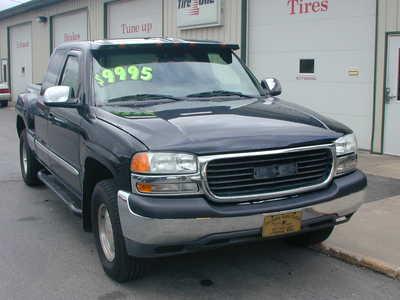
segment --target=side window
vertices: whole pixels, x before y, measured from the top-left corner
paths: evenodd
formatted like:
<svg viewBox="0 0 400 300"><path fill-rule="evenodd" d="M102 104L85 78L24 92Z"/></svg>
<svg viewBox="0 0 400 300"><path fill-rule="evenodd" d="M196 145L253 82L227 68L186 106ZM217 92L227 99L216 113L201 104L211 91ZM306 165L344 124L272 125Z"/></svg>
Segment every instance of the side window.
<svg viewBox="0 0 400 300"><path fill-rule="evenodd" d="M315 72L315 59L300 59L299 69L299 73L302 74L314 74Z"/></svg>
<svg viewBox="0 0 400 300"><path fill-rule="evenodd" d="M74 56L69 56L66 61L61 79L61 80L59 85L68 86L72 88L72 98L77 97L79 90L80 83L79 68L79 62L78 57Z"/></svg>
<svg viewBox="0 0 400 300"><path fill-rule="evenodd" d="M43 92L48 88L57 85L57 81L60 70L61 70L64 57L64 52L58 51L53 54L50 59L48 67L47 72L43 81L42 86L42 92Z"/></svg>

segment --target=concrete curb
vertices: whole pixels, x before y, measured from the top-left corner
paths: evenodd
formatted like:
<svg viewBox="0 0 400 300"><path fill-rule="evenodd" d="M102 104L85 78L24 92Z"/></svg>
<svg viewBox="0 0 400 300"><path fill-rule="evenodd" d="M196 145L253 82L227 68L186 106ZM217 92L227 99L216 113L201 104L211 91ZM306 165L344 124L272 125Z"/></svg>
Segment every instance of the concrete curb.
<svg viewBox="0 0 400 300"><path fill-rule="evenodd" d="M391 278L395 279L400 280L400 267L388 264L386 262L360 254L345 250L338 247L331 247L324 244L316 245L310 248L328 255L339 259L351 264L370 269L374 271L385 275Z"/></svg>

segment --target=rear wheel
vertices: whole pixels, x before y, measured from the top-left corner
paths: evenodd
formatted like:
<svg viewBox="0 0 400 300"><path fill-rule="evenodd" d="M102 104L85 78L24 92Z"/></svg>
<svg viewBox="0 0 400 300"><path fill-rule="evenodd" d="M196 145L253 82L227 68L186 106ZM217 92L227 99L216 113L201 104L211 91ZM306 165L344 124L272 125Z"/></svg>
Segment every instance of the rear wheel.
<svg viewBox="0 0 400 300"><path fill-rule="evenodd" d="M37 160L33 152L30 148L27 139L27 134L25 128L20 135L20 145L19 149L20 153L20 164L21 172L24 182L29 186L34 186L42 184L37 175L42 168L41 164Z"/></svg>
<svg viewBox="0 0 400 300"><path fill-rule="evenodd" d="M145 269L145 263L141 259L130 257L127 253L119 219L117 203L117 190L113 180L105 180L98 183L95 187L92 197L92 214L93 230L99 257L105 272L110 278L118 282L126 282L141 277Z"/></svg>
<svg viewBox="0 0 400 300"><path fill-rule="evenodd" d="M297 245L300 246L310 246L318 244L328 239L332 232L334 228L334 226L326 228L325 228L318 230L309 232L295 236L288 238L287 241L291 244Z"/></svg>
<svg viewBox="0 0 400 300"><path fill-rule="evenodd" d="M1 100L0 103L0 107L7 107L8 105L8 100Z"/></svg>

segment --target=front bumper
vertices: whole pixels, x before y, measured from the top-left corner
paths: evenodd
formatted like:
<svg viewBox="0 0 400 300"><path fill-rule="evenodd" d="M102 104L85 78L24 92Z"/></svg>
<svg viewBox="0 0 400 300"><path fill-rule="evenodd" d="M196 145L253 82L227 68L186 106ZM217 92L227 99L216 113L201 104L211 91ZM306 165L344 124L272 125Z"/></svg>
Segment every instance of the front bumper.
<svg viewBox="0 0 400 300"><path fill-rule="evenodd" d="M366 177L362 172L357 171L351 174L335 179L329 187L322 190L278 200L244 204L218 204L210 203L204 197L168 198L163 199L141 196L120 191L118 195L118 204L120 221L128 253L133 256L142 257L164 256L194 251L206 248L261 239L261 228L265 216L296 211L303 211L302 232L314 230L324 227L331 226L347 221L351 216L364 202L364 194L363 189L366 185Z"/></svg>
<svg viewBox="0 0 400 300"><path fill-rule="evenodd" d="M9 94L0 94L0 101L11 101L11 95Z"/></svg>

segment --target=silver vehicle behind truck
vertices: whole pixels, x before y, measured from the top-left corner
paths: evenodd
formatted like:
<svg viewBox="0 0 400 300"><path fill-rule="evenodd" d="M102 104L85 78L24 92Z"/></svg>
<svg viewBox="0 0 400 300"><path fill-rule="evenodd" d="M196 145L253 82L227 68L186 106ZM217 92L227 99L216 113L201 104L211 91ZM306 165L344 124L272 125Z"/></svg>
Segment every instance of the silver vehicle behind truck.
<svg viewBox="0 0 400 300"><path fill-rule="evenodd" d="M8 106L8 102L11 101L11 95L8 80L8 72L7 61L6 59L2 59L0 63L1 67L0 76L0 107L4 107Z"/></svg>
<svg viewBox="0 0 400 300"><path fill-rule="evenodd" d="M9 90L8 83L6 82L2 82L0 79L0 107L4 107L8 106L8 103L11 99L10 88Z"/></svg>

